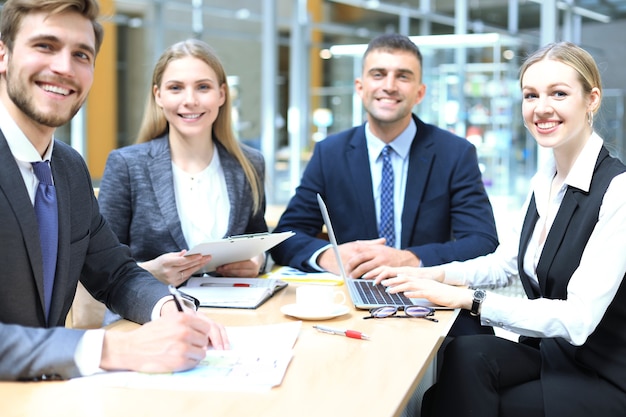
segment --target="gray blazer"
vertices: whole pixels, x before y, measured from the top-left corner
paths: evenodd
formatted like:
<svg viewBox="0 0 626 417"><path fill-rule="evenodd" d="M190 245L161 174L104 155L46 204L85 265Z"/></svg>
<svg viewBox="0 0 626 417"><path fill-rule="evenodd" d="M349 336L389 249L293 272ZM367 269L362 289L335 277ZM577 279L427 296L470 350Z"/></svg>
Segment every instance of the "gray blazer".
<svg viewBox="0 0 626 417"><path fill-rule="evenodd" d="M100 188L98 199L103 214L122 243L127 244L136 260L140 262L150 260L168 252L174 252L190 248L184 238L175 199L171 158L168 135L144 143L133 145L112 151L108 158ZM242 168L235 158L226 151L219 141L215 140L225 177L231 208L226 236L232 235L264 232L268 230L264 217L265 209L265 197L263 196L261 209L257 213L253 213L251 190ZM242 145L244 153L252 163L263 184L264 178L264 159L261 153L249 147Z"/></svg>
<svg viewBox="0 0 626 417"><path fill-rule="evenodd" d="M0 247L0 380L7 380L36 378L46 374L55 374L63 378L78 376L79 372L74 361L74 352L84 331L62 328L74 297L78 281L82 282L90 294L127 318L140 323L148 321L155 303L168 294L167 288L134 262L127 247L122 246L101 215L93 191L90 175L82 157L73 149L61 142L55 142L51 164L57 195L59 219L59 242L56 274L50 314L46 322L43 305L43 266L36 215L18 167L1 130L0 132ZM139 298L132 297L138 293L143 295Z"/></svg>

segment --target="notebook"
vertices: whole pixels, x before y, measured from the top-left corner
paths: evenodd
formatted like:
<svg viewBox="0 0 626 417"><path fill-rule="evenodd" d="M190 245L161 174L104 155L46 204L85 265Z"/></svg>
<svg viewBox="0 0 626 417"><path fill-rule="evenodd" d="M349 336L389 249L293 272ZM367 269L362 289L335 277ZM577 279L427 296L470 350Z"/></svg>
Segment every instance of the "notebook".
<svg viewBox="0 0 626 417"><path fill-rule="evenodd" d="M348 289L350 297L356 309L369 309L381 306L399 306L416 305L427 306L433 308L443 308L440 306L436 305L425 299L408 298L402 294L388 294L385 290L386 287L379 285L375 286L373 280L355 279L347 277L341 258L337 242L326 205L321 196L317 193L317 199L327 231L329 239L335 254L340 269L340 273Z"/></svg>
<svg viewBox="0 0 626 417"><path fill-rule="evenodd" d="M193 277L188 280L185 286L178 288L181 292L189 295L199 300L201 307L214 307L231 308L254 309L260 306L277 292L287 287L287 283L281 280L266 278L242 278L220 277L205 276L201 277Z"/></svg>

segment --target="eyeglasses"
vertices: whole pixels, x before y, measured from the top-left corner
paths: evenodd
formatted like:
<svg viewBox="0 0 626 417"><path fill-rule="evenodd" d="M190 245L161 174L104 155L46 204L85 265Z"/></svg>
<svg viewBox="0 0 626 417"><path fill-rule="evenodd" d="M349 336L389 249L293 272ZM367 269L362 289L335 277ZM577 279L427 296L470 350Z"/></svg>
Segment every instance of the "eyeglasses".
<svg viewBox="0 0 626 417"><path fill-rule="evenodd" d="M369 312L370 316L363 317L363 319L373 319L371 318L380 319L389 317L402 318L421 318L435 322L439 321L433 317L435 310L431 308L417 305L413 305L411 306L402 306L398 307L394 306L383 306L371 309ZM406 315L396 315L399 310L403 310Z"/></svg>

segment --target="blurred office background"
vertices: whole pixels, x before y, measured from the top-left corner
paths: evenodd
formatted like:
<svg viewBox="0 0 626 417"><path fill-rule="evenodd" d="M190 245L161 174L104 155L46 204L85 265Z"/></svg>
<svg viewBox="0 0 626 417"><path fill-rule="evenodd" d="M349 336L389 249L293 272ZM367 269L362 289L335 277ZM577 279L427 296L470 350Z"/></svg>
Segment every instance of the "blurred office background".
<svg viewBox="0 0 626 417"><path fill-rule="evenodd" d="M291 197L316 141L328 135L363 122L362 109L353 89L354 78L359 75L363 47L372 37L388 31L411 35L424 54L424 81L427 85L427 97L414 111L424 120L455 132L476 144L487 190L497 212L517 209L528 191L528 181L544 155L522 126L517 70L526 53L553 40L570 40L583 46L594 55L602 71L605 92L603 108L594 125L614 154L624 159L624 89L626 85L626 1L608 0L233 0L100 0L105 19L105 42L97 61L96 80L87 104L72 123L58 130L57 136L79 150L87 161L97 186L109 151L133 143L140 123L154 62L168 45L193 36L211 44L225 64L232 93L238 139L262 150L267 161L267 203L280 208Z"/></svg>

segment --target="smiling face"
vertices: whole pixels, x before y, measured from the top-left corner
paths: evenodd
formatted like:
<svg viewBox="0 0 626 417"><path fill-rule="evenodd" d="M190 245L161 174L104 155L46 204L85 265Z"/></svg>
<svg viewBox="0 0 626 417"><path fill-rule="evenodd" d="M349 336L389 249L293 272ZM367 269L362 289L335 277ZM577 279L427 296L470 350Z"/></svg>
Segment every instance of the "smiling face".
<svg viewBox="0 0 626 417"><path fill-rule="evenodd" d="M399 51L373 50L366 56L363 66L363 76L355 81L356 90L362 100L364 108L367 112L371 130L378 137L386 141L391 141L407 127L410 121L413 107L422 101L425 94L426 86L421 83L421 66L416 56L408 51L397 50Z"/></svg>
<svg viewBox="0 0 626 417"><path fill-rule="evenodd" d="M585 93L584 89L577 72L570 66L559 61L548 59L544 59L529 66L525 72L521 81L523 98L522 109L525 124L540 146L558 151L562 150L574 152L582 147L592 133L592 129L588 121L588 113L594 110L599 105L600 93L597 88L593 88L589 94Z"/></svg>
<svg viewBox="0 0 626 417"><path fill-rule="evenodd" d="M164 70L160 86L154 86L154 94L157 105L162 109L170 129L170 136L181 139L187 139L198 137L205 139L211 136L211 129L225 100L225 85L220 83L214 70L205 62L197 58L189 56L180 59L172 60Z"/></svg>
<svg viewBox="0 0 626 417"><path fill-rule="evenodd" d="M3 81L0 87L0 98L9 112L25 133L33 124L37 129L50 130L68 122L78 111L86 99L94 78L95 46L95 37L93 27L89 20L74 11L53 15L35 13L24 16L19 31L16 35L13 50L8 52L5 44L0 41L0 71Z"/></svg>

